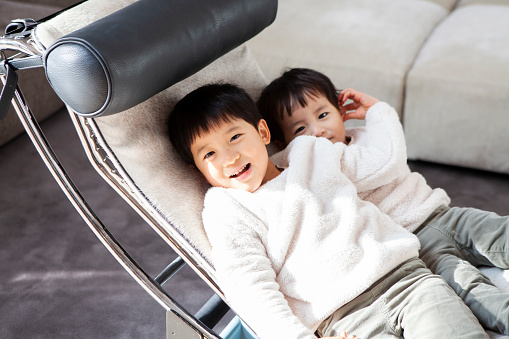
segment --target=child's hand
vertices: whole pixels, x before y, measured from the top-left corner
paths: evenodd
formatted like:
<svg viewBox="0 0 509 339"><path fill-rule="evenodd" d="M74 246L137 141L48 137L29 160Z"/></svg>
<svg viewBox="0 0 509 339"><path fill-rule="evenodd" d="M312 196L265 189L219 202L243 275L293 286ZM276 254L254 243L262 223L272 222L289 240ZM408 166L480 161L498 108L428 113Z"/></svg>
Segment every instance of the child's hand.
<svg viewBox="0 0 509 339"><path fill-rule="evenodd" d="M370 107L377 103L379 100L363 93L350 88L341 91L338 97L338 103L340 108L340 112L343 116L343 120L346 121L350 119L356 119L365 120L366 114ZM350 99L354 102L344 106L345 102ZM345 113L348 111L355 111L350 113Z"/></svg>
<svg viewBox="0 0 509 339"><path fill-rule="evenodd" d="M343 331L338 338L343 339L359 339L354 335L346 335L348 334L344 331Z"/></svg>
<svg viewBox="0 0 509 339"><path fill-rule="evenodd" d="M347 335L345 331L343 331L339 336L335 337L322 337L322 339L359 339L356 336L352 335Z"/></svg>

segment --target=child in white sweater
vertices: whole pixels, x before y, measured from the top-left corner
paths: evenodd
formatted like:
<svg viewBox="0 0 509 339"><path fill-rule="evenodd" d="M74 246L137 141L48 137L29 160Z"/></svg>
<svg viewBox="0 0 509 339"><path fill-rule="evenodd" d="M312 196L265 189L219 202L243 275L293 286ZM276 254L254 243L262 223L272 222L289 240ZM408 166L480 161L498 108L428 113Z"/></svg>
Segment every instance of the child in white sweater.
<svg viewBox="0 0 509 339"><path fill-rule="evenodd" d="M411 172L406 162L400 162L397 176L380 181L370 189L356 185L360 199L373 203L396 222L417 235L421 243L420 257L433 272L441 275L472 310L484 327L509 335L509 295L500 290L475 267L483 265L509 269L509 217L469 208L449 207L450 199L442 189L431 189L421 174ZM266 87L258 102L258 108L268 123L274 140L281 148L300 135L324 136L333 141L355 146L374 147L373 139L368 136L372 131L367 128L354 128L346 131L343 122L349 119L363 119L364 114L378 105L379 100L350 89L342 91L339 96L329 78L318 72L308 69L293 69L286 72ZM365 166L369 159L359 159L359 167ZM343 106L348 99L353 100L349 105ZM345 172L351 179L356 174ZM374 133L385 133L382 129ZM397 143L405 143L404 138Z"/></svg>
<svg viewBox="0 0 509 339"><path fill-rule="evenodd" d="M234 85L206 85L190 93L176 105L169 119L170 140L182 159L200 171L213 187L206 193L203 215L204 226L212 245L212 257L219 284L233 308L254 330L260 338L312 338L338 335L344 330L361 338L484 338L488 337L472 313L439 276L433 275L417 257L419 246L416 236L395 223L372 204L358 198L356 186L366 190L373 189L378 181L388 181L402 174L398 170L405 161L405 149L398 117L391 107L383 103L375 104L366 116L369 142L375 147L351 146L312 136L297 137L286 149L269 159L266 147L270 142L270 131L248 95Z"/></svg>

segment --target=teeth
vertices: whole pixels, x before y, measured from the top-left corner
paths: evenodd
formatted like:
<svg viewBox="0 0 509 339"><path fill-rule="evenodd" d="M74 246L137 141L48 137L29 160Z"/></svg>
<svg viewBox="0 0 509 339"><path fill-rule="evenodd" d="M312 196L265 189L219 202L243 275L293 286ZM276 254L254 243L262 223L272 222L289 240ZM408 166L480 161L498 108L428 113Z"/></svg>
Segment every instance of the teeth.
<svg viewBox="0 0 509 339"><path fill-rule="evenodd" d="M246 169L247 165L244 166L236 172L231 175L230 177L235 177L237 176Z"/></svg>

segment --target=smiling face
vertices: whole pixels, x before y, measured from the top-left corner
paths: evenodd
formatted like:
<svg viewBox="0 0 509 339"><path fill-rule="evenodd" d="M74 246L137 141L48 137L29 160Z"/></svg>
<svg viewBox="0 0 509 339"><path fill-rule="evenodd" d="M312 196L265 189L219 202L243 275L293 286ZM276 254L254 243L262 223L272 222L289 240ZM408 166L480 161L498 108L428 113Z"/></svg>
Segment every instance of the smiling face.
<svg viewBox="0 0 509 339"><path fill-rule="evenodd" d="M279 172L268 158L266 146L270 141L270 132L264 119L260 120L258 124L258 130L252 125L241 119L237 119L223 123L208 132L198 136L191 145L191 149L196 167L205 177L211 185L218 187L242 189L253 193L263 184L277 176Z"/></svg>
<svg viewBox="0 0 509 339"><path fill-rule="evenodd" d="M346 143L346 137L344 124L342 116L336 107L329 102L326 97L321 94L317 96L309 95L306 96L307 106L296 105L291 114L284 114L283 119L278 120L283 131L284 137L287 144L296 137L302 135L310 135L318 137L324 137L334 142L341 142Z"/></svg>

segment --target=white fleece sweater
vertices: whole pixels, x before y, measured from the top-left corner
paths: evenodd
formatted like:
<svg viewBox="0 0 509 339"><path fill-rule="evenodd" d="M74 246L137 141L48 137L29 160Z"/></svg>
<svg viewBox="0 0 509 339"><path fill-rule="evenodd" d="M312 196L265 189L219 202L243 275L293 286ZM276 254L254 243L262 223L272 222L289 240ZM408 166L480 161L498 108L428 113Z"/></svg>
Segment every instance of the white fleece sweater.
<svg viewBox="0 0 509 339"><path fill-rule="evenodd" d="M428 217L434 211L440 206L448 206L450 203L450 198L444 190L439 188L433 189L428 185L424 177L420 174L416 172L412 172L405 160L405 162L398 171L399 175L393 180L389 182L379 181L377 188L367 190L363 187L357 186L359 198L372 203L378 207L382 212L389 215L397 224L401 225L411 232L414 232ZM375 146L370 144L374 140L367 135L372 132L363 127L358 127L347 130L347 134L352 138L349 144L363 147Z"/></svg>
<svg viewBox="0 0 509 339"><path fill-rule="evenodd" d="M418 255L419 244L417 238L383 214L373 205L358 198L356 186L369 190L379 186L378 182L390 182L400 175L401 162L406 163L406 149L397 115L390 106L380 102L371 108L366 119L367 138L373 147L367 148L356 145L347 146L341 143L332 144L329 140L307 136L296 138L286 149L271 158L278 167L288 167L281 174L252 193L236 189L211 188L206 195L203 216L205 228L212 245L212 256L219 284L236 312L250 325L261 338L314 338L314 332L321 322L336 310L363 292L371 285L401 263Z"/></svg>

